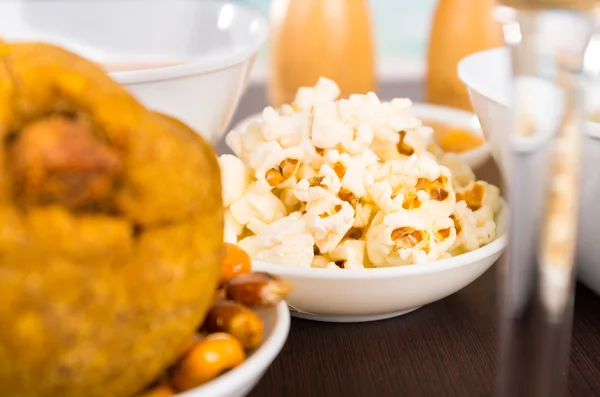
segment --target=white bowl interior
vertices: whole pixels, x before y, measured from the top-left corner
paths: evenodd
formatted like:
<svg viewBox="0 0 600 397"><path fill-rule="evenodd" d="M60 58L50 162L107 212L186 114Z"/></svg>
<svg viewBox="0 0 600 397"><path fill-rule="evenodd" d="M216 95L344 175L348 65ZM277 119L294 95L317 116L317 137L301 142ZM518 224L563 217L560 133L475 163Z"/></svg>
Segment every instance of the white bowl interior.
<svg viewBox="0 0 600 397"><path fill-rule="evenodd" d="M181 61L202 61L208 69L221 67L249 57L248 53L255 51L261 46L267 36L267 25L257 12L236 3L209 1L177 0L77 0L20 1L8 0L0 3L0 34L7 40L43 40L61 45L89 58L103 62L135 60L176 62Z"/></svg>
<svg viewBox="0 0 600 397"><path fill-rule="evenodd" d="M286 302L280 302L276 307L256 310L264 324L264 339L259 349L252 353L242 365L220 376L214 380L204 385L177 395L183 397L243 397L254 387L284 346L290 328L290 315Z"/></svg>

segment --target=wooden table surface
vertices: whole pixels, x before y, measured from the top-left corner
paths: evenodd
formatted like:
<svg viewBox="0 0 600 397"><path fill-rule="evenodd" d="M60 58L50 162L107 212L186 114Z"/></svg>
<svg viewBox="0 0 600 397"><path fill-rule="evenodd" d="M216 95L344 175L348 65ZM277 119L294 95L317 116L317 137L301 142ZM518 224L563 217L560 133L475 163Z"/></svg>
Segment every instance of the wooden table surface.
<svg viewBox="0 0 600 397"><path fill-rule="evenodd" d="M288 341L279 356L253 391L249 397L388 397L451 396L464 397L493 396L497 377L498 315L496 296L496 265L466 288L442 300L423 307L415 312L392 319L368 323L348 324L321 323L293 318ZM600 396L600 299L584 286L578 283L577 288L569 380L569 395L576 397ZM264 88L251 86L241 103L234 122L261 110L265 105ZM379 91L380 98L407 97L417 101L422 99L422 89L419 83L385 84ZM478 171L479 178L498 184L499 176L496 166L491 162ZM228 152L222 141L219 146L219 152Z"/></svg>

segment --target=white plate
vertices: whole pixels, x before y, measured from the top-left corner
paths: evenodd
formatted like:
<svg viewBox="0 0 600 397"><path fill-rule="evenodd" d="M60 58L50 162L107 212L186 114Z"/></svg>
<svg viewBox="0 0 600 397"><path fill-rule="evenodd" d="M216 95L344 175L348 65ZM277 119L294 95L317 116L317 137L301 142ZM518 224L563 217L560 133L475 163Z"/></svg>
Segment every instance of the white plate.
<svg viewBox="0 0 600 397"><path fill-rule="evenodd" d="M423 119L429 121L433 121L460 127L478 136L484 137L478 119L473 113L453 108L423 103L413 102L413 107L415 114L419 119ZM477 169L487 162L490 156L490 149L489 145L486 141L484 144L474 149L458 154L459 157L464 161L473 169ZM258 113L250 116L239 122L233 129L243 131L252 122L260 119L262 114Z"/></svg>
<svg viewBox="0 0 600 397"><path fill-rule="evenodd" d="M497 218L500 237L486 246L465 254L435 262L408 266L365 269L335 269L301 268L255 261L253 265L254 270L263 271L283 277L292 283L295 288L286 299L294 316L316 321L337 322L360 322L380 320L405 314L455 293L473 282L496 262L506 247L506 204Z"/></svg>
<svg viewBox="0 0 600 397"><path fill-rule="evenodd" d="M244 397L250 392L262 377L283 347L288 335L290 324L290 314L286 302L280 302L276 307L256 310L263 321L265 339L261 346L240 366L220 376L214 380L202 386L177 395L181 397Z"/></svg>

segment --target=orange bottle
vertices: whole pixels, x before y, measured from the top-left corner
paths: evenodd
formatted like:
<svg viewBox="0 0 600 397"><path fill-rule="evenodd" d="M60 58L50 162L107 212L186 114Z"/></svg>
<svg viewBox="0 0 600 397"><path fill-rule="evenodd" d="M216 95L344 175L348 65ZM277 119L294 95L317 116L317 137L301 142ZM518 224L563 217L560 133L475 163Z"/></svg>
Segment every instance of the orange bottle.
<svg viewBox="0 0 600 397"><path fill-rule="evenodd" d="M500 24L493 17L494 0L439 0L433 19L427 57L426 94L428 102L467 110L471 110L470 102L466 88L457 76L457 64L464 57L475 52L504 45Z"/></svg>
<svg viewBox="0 0 600 397"><path fill-rule="evenodd" d="M335 81L339 86L344 97L354 93L365 93L375 90L374 47L368 6L366 0L273 0L271 8L272 32L273 37L270 58L270 71L267 83L269 101L272 106L278 106L292 101L298 88L304 86L314 86L319 77L326 77Z"/></svg>

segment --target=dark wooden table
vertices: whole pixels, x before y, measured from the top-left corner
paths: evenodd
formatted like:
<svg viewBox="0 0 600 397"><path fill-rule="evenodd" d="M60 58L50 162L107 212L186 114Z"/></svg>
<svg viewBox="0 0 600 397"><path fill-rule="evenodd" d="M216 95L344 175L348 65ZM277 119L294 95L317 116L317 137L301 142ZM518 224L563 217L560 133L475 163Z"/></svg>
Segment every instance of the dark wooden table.
<svg viewBox="0 0 600 397"><path fill-rule="evenodd" d="M489 271L469 286L449 297L401 317L370 323L348 324L332 324L293 319L288 340L282 352L250 395L254 397L382 397L456 396L461 397L493 396L497 377L497 353L498 347L496 287L496 267L492 267ZM569 381L569 394L574 397L600 396L600 298L579 283L577 289ZM263 87L251 87L243 99L234 122L262 109L266 104ZM422 100L422 89L419 83L384 84L379 93L381 98L409 97L415 100ZM490 162L478 172L478 177L495 183L499 181L498 169ZM228 151L222 141L218 151Z"/></svg>

